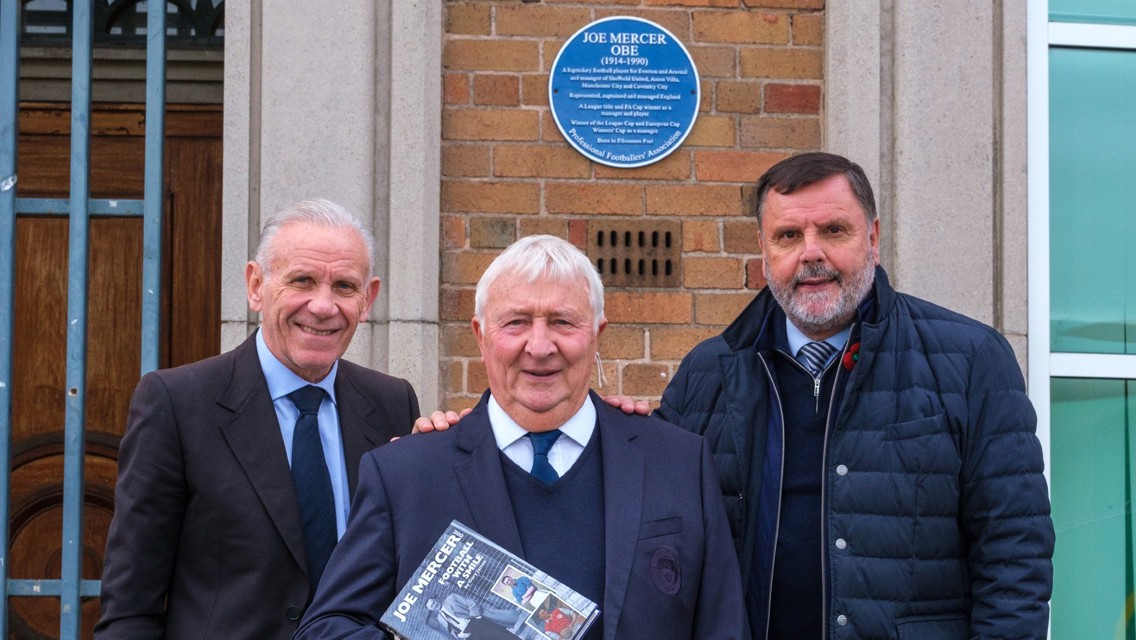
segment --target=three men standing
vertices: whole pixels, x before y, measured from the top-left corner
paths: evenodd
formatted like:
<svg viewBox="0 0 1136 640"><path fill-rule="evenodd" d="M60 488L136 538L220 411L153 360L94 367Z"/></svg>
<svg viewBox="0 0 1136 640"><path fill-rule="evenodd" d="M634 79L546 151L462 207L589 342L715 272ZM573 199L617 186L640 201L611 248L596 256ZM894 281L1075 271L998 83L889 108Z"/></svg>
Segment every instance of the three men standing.
<svg viewBox="0 0 1136 640"><path fill-rule="evenodd" d="M473 325L491 388L461 427L437 436L405 439L359 458L347 425L368 405L371 420L395 426L370 442L379 445L418 413L409 385L341 362L334 395L321 401L319 419L333 401L342 431L346 487L360 478L351 522L297 638L319 638L332 633L382 638L376 621L451 519L457 518L600 603L602 621L589 637L795 638L1045 638L1047 630L1054 536L1033 413L1014 354L1003 337L983 324L892 289L879 262L879 225L871 188L860 166L832 153L807 153L777 163L758 182L756 215L767 286L723 333L692 349L667 387L656 416L706 438L702 441L653 419L623 416L588 391L590 370L604 326L602 285L587 259L564 241L539 236L521 239L496 259L478 284ZM228 637L280 638L309 595L309 567L293 485L282 463L289 458L285 425L300 421L286 396L299 385L326 380L377 291L354 244L338 245L317 223L303 222L286 257L259 256L249 267L250 305L266 316L259 335L228 355L144 378L132 404L104 579L103 637L145 637L208 623ZM275 384L265 352L302 382ZM320 266L290 278L292 260ZM289 603L282 616L263 603ZM280 261L282 275L260 268Z"/></svg>

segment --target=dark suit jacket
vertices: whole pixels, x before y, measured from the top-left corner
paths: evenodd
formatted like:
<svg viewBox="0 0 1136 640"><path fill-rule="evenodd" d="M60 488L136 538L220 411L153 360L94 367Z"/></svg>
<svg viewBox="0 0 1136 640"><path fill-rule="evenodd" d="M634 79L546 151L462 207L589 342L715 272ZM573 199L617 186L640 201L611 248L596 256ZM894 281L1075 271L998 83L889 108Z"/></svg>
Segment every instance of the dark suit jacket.
<svg viewBox="0 0 1136 640"><path fill-rule="evenodd" d="M743 637L743 605L738 566L710 454L701 438L653 418L625 415L593 395L602 450L606 543L605 591L600 622L605 640L647 638L712 640ZM314 600L295 638L386 638L375 624L453 518L457 519L517 555L523 555L521 541L506 486L502 458L492 434L484 399L459 425L443 433L411 436L364 456L349 529L333 555ZM677 582L652 566L653 555L668 548L677 562L681 577Z"/></svg>
<svg viewBox="0 0 1136 640"><path fill-rule="evenodd" d="M310 597L301 521L280 427L259 362L254 335L233 351L194 364L147 374L139 383L131 400L127 429L121 444L114 514L108 537L101 591L102 617L94 631L98 640L164 638L283 640L290 637ZM340 360L335 386L349 488L354 494L360 457L367 451L409 431L419 412L416 395L408 382Z"/></svg>

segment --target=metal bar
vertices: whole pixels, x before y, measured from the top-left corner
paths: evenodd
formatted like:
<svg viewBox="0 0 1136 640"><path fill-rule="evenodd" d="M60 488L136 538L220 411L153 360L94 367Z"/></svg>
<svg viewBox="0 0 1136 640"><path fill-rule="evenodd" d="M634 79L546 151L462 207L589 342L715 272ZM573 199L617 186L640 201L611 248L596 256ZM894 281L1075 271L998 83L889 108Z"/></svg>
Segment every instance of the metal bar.
<svg viewBox="0 0 1136 640"><path fill-rule="evenodd" d="M68 299L67 332L66 404L61 589L60 639L78 640L80 636L81 610L82 527L84 451L89 226L89 184L92 38L91 2L73 2L72 91Z"/></svg>
<svg viewBox="0 0 1136 640"><path fill-rule="evenodd" d="M14 311L14 279L15 265L17 128L19 67L19 32L21 0L0 0L0 97L0 166L0 466L0 572L0 638L7 638L8 575L10 476L8 472L11 453L11 405Z"/></svg>
<svg viewBox="0 0 1136 640"><path fill-rule="evenodd" d="M9 586L9 596L59 596L62 591L62 581L47 579L21 579L19 580L11 580ZM100 580L80 580L80 594L84 597L98 597L100 589Z"/></svg>
<svg viewBox="0 0 1136 640"><path fill-rule="evenodd" d="M165 66L166 18L165 2L150 2L148 6L145 138L145 166L144 189L142 318L141 370L143 374L158 368L160 351L161 254L163 229L163 163L166 72Z"/></svg>
<svg viewBox="0 0 1136 640"><path fill-rule="evenodd" d="M1090 378L1136 380L1136 355L1114 354L1066 353L1054 352L1048 355L1048 375L1053 377L1072 378ZM1050 344L1046 343L1046 349Z"/></svg>
<svg viewBox="0 0 1136 640"><path fill-rule="evenodd" d="M1037 414L1036 432L1042 447L1045 477L1051 488L1051 435L1050 322L1050 223L1049 200L1050 192L1049 89L1048 0L1027 3L1027 123L1027 160L1028 164L1027 185L1028 218L1027 231L1027 271L1029 275L1027 284L1028 364L1028 392Z"/></svg>
<svg viewBox="0 0 1136 640"><path fill-rule="evenodd" d="M1090 48L1129 49L1136 48L1136 25L1113 25L1066 23L1050 22L1049 27L1049 46L1064 46Z"/></svg>
<svg viewBox="0 0 1136 640"><path fill-rule="evenodd" d="M88 212L93 217L141 217L143 213L143 201L134 199L128 200L90 199ZM70 201L66 199L40 198L16 198L16 212L20 215L67 215L70 211Z"/></svg>
<svg viewBox="0 0 1136 640"><path fill-rule="evenodd" d="M1053 11L1048 13L1048 18L1051 23L1085 23L1106 24L1129 25L1136 24L1136 17L1132 17L1115 15L1107 15L1106 13L1061 11Z"/></svg>

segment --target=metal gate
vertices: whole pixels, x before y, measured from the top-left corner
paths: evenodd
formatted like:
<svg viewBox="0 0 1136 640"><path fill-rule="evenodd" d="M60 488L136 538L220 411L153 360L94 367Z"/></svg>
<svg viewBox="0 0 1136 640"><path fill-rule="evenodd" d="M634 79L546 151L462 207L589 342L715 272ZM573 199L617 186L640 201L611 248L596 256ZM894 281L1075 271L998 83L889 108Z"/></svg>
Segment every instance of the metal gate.
<svg viewBox="0 0 1136 640"><path fill-rule="evenodd" d="M83 0L71 1L72 58L70 196L66 199L18 198L17 152L21 0L0 0L0 463L6 471L11 465L13 352L15 286L16 216L69 215L66 389L62 390L66 409L61 579L10 579L9 472L0 473L0 639L8 637L9 595L60 598L60 638L67 640L80 638L80 599L99 595L99 581L81 579L81 562L84 454L89 221L92 216L142 216L143 222L142 343L141 372L157 369L159 358L159 335L163 174L162 170L165 98L166 11L148 11L146 30L146 106L144 199L140 200L100 200L90 199L89 174L92 62L92 2Z"/></svg>

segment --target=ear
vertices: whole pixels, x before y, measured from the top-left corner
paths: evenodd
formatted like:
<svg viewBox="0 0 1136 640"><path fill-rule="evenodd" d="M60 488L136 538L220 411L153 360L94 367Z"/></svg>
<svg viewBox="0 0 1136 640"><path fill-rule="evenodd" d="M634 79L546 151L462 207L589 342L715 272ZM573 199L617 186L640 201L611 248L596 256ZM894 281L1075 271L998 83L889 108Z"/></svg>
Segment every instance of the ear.
<svg viewBox="0 0 1136 640"><path fill-rule="evenodd" d="M483 328L478 317L474 315L471 321L471 327L480 350L484 354L484 349L482 348L483 342Z"/></svg>
<svg viewBox="0 0 1136 640"><path fill-rule="evenodd" d="M246 279L248 304L250 309L255 312L260 312L263 307L263 301L260 293L264 283L264 275L260 265L253 261L249 261L246 266L246 271L245 275Z"/></svg>
<svg viewBox="0 0 1136 640"><path fill-rule="evenodd" d="M596 337L597 341L603 333L607 325L607 321L606 316L600 320L596 333Z"/></svg>
<svg viewBox="0 0 1136 640"><path fill-rule="evenodd" d="M366 320L373 306L381 287L381 282L379 277L372 277L366 286L366 304L360 316L360 321Z"/></svg>
<svg viewBox="0 0 1136 640"><path fill-rule="evenodd" d="M872 249L876 265L880 265L879 238L879 218L877 217L872 223L869 235L870 242Z"/></svg>
<svg viewBox="0 0 1136 640"><path fill-rule="evenodd" d="M763 235L759 229L757 236L758 245L758 249L761 256L763 274L766 266L767 253L765 249L765 244Z"/></svg>

